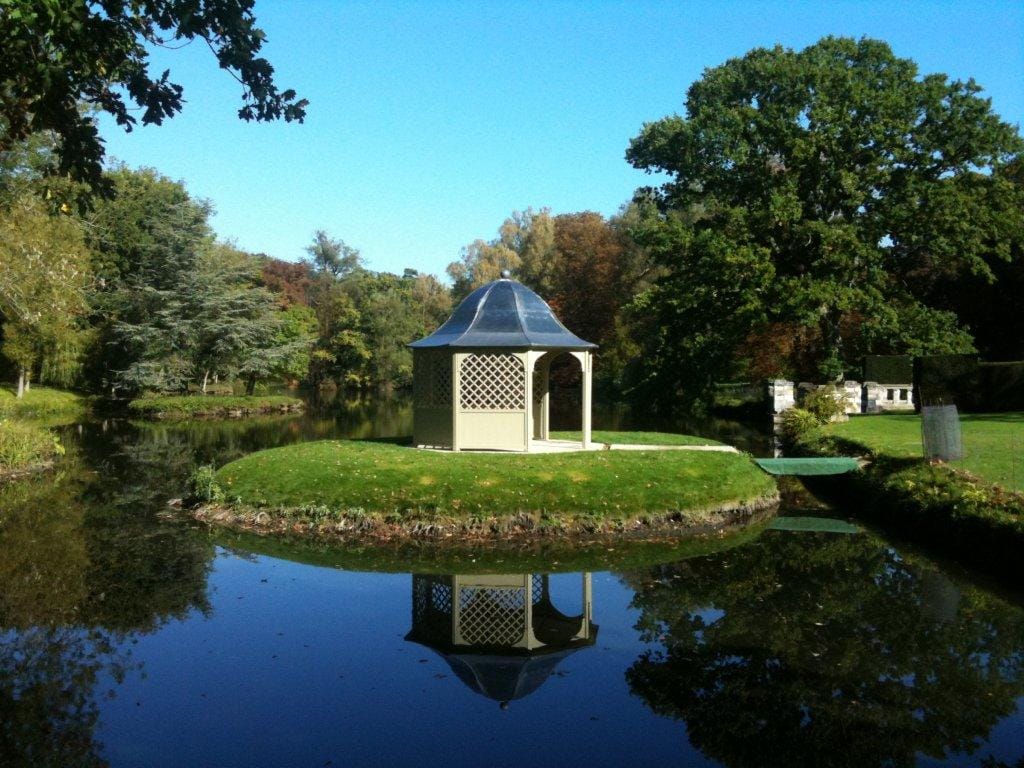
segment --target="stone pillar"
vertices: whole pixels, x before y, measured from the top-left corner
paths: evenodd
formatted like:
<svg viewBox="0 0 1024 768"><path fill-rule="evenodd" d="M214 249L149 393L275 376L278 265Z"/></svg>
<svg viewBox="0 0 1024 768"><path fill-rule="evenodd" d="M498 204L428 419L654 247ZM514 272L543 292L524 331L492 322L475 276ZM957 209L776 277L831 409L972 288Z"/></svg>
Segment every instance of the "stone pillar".
<svg viewBox="0 0 1024 768"><path fill-rule="evenodd" d="M863 385L864 413L877 413L881 411L881 402L884 398L885 394L884 387L876 382L867 381Z"/></svg>
<svg viewBox="0 0 1024 768"><path fill-rule="evenodd" d="M842 386L845 398L845 412L847 415L852 414L860 414L862 411L862 388L860 383L855 381L845 381Z"/></svg>
<svg viewBox="0 0 1024 768"><path fill-rule="evenodd" d="M768 387L769 405L773 414L781 413L795 406L794 385L792 381L780 379L776 379L768 381Z"/></svg>

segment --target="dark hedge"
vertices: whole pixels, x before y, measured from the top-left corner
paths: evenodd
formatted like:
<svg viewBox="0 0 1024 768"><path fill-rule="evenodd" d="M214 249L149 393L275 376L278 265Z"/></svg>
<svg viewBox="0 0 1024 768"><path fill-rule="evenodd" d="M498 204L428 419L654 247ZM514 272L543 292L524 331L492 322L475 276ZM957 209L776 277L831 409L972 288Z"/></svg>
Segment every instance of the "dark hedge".
<svg viewBox="0 0 1024 768"><path fill-rule="evenodd" d="M924 405L955 404L961 412L998 412L1024 409L1024 361L981 363L975 355L942 355L916 358L914 368L914 383L918 393L919 402Z"/></svg>
<svg viewBox="0 0 1024 768"><path fill-rule="evenodd" d="M881 384L907 384L913 382L914 370L914 359L908 355L877 355L865 357L863 363L863 382L875 382Z"/></svg>

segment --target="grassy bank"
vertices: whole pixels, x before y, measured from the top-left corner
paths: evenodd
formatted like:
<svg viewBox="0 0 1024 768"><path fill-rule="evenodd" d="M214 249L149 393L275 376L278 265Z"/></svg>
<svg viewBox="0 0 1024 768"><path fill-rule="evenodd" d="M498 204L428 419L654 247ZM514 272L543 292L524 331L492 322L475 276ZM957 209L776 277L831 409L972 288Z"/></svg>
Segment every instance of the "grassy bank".
<svg viewBox="0 0 1024 768"><path fill-rule="evenodd" d="M0 387L0 418L24 419L29 418L45 421L50 424L69 423L83 418L88 412L90 399L85 396L63 390L34 386L19 400L16 396L16 392L12 387Z"/></svg>
<svg viewBox="0 0 1024 768"><path fill-rule="evenodd" d="M949 463L951 467L965 471L983 480L1017 492L1024 492L1024 411L992 414L961 414L962 438L965 453L964 460ZM870 452L893 457L922 458L921 420L918 414L887 414L885 415L853 417L848 422L829 425L828 432L862 446Z"/></svg>
<svg viewBox="0 0 1024 768"><path fill-rule="evenodd" d="M865 514L913 539L936 545L951 557L1003 575L1019 571L1019 559L1024 550L1024 495L990 482L1013 459L1009 454L1014 445L1012 424L1020 424L1018 413L964 417L964 444L973 444L977 453L958 463L973 468L926 461L921 457L919 424L913 416L872 416L808 431L793 441L789 450L796 455L867 455L872 461L866 469L830 481L848 498L853 494ZM1011 424L1010 438L1004 429Z"/></svg>
<svg viewBox="0 0 1024 768"><path fill-rule="evenodd" d="M199 418L231 418L263 413L297 411L302 409L304 405L302 399L285 396L253 396L185 395L174 396L146 397L131 401L128 407L135 415L145 418L174 418L178 419Z"/></svg>
<svg viewBox="0 0 1024 768"><path fill-rule="evenodd" d="M54 435L49 430L29 422L0 418L0 481L15 477L45 468L62 452L62 448Z"/></svg>
<svg viewBox="0 0 1024 768"><path fill-rule="evenodd" d="M534 532L616 532L665 526L716 528L738 510L748 512L768 506L778 497L775 483L742 454L679 451L597 452L535 455L420 451L401 444L369 441L319 441L258 452L226 465L205 483L204 497L222 503L220 521L278 530L301 528L327 533L373 533L385 536L405 533L486 535ZM639 442L627 433L615 437L611 442Z"/></svg>

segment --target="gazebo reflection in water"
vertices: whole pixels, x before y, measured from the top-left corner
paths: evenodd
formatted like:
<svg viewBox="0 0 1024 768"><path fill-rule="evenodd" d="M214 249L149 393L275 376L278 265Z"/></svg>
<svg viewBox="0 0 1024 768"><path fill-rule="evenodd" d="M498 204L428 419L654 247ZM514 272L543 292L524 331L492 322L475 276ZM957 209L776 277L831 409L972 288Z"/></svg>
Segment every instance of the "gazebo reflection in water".
<svg viewBox="0 0 1024 768"><path fill-rule="evenodd" d="M598 627L592 621L592 581L590 573L582 573L580 577L581 614L573 616L563 614L551 601L550 574L436 575L413 575L413 595L412 628L405 639L434 649L469 688L506 706L509 701L525 697L541 686L562 660L580 648L595 644Z"/></svg>

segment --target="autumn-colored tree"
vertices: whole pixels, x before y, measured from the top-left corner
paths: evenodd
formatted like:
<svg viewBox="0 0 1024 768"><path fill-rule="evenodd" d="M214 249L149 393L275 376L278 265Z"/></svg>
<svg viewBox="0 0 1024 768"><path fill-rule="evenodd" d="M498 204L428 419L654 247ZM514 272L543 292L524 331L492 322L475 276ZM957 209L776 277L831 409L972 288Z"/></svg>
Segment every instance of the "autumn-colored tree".
<svg viewBox="0 0 1024 768"><path fill-rule="evenodd" d="M282 308L287 308L295 305L308 306L308 292L312 282L312 276L309 264L302 262L289 262L266 256L261 268L260 279L261 284L270 290L277 296Z"/></svg>
<svg viewBox="0 0 1024 768"><path fill-rule="evenodd" d="M557 255L552 282L553 292L547 299L562 322L583 338L600 343L610 336L619 308L632 297L621 279L622 256L625 248L619 235L600 214L592 212L558 215L554 220L554 244Z"/></svg>
<svg viewBox="0 0 1024 768"><path fill-rule="evenodd" d="M549 209L543 208L537 211L528 208L523 211L514 211L499 227L497 238L489 241L478 239L462 249L459 260L448 265L446 271L453 281L453 298L458 302L474 289L499 278L506 269L517 279L545 296L553 291L553 275L556 258L554 251L554 222Z"/></svg>

